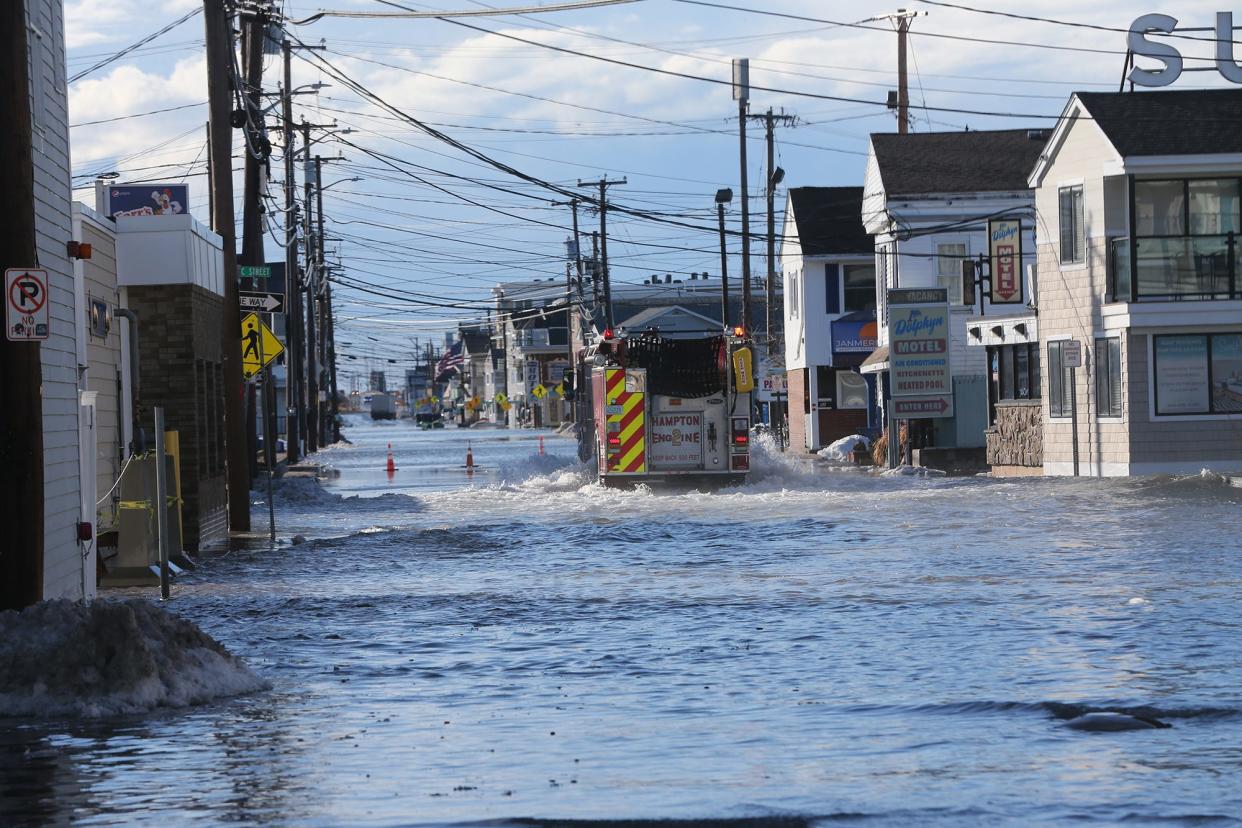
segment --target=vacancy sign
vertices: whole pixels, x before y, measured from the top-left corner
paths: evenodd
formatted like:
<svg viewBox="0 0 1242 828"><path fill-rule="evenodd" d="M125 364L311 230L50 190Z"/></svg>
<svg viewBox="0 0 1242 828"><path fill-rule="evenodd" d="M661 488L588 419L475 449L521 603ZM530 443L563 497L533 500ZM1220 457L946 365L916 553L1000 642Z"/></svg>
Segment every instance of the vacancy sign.
<svg viewBox="0 0 1242 828"><path fill-rule="evenodd" d="M11 341L35 341L49 339L50 311L48 301L48 274L46 270L34 268L10 268L5 271L6 338Z"/></svg>
<svg viewBox="0 0 1242 828"><path fill-rule="evenodd" d="M1020 220L1006 219L997 219L988 221L989 250L991 262L991 289L990 300L992 304L1020 304L1024 301L1021 276L1022 264L1022 229Z"/></svg>
<svg viewBox="0 0 1242 828"><path fill-rule="evenodd" d="M894 289L888 291L889 318L890 380L892 415L897 419L953 417L953 392L950 368L950 316L946 289L932 289Z"/></svg>

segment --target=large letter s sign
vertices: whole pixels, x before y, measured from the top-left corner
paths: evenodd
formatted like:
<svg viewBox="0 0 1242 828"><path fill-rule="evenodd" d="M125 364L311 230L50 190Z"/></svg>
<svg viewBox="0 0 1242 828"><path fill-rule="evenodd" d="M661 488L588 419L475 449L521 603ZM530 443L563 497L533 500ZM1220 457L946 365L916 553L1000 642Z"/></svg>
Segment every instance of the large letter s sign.
<svg viewBox="0 0 1242 828"><path fill-rule="evenodd" d="M1137 56L1152 58L1163 63L1164 69L1151 70L1134 67L1127 78L1133 83L1148 87L1160 87L1172 84L1182 72L1183 60L1177 49L1170 45L1151 41L1146 38L1147 33L1158 33L1171 34L1175 29L1178 22L1176 18L1161 14L1147 14L1136 19L1131 25L1127 39L1128 48Z"/></svg>

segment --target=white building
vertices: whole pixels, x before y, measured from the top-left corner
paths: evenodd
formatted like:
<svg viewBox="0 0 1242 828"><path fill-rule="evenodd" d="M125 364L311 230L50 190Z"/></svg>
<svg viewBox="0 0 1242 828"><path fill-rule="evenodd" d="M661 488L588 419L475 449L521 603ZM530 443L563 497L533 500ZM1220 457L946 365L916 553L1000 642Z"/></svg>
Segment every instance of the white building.
<svg viewBox="0 0 1242 828"><path fill-rule="evenodd" d="M1022 220L1024 250L1034 251L1034 195L1026 180L1048 139L1045 130L1015 130L871 135L862 212L864 225L874 238L877 284L878 347L862 370L887 373L887 290L895 288L945 288L951 308L950 360L953 383L954 417L910 421L914 448L958 449L977 450L981 464L987 424L988 403L984 349L967 347L967 326L972 316L993 317L1025 313L1024 304L994 306L984 297L981 308L974 293L963 286L962 263L988 252L987 220L1000 217ZM1028 301L1032 293L1026 267L1022 267L1022 297Z"/></svg>
<svg viewBox="0 0 1242 828"><path fill-rule="evenodd" d="M1039 342L1045 358L1042 380L1042 467L1045 474L1073 473L1075 420L1080 474L1113 475L1242 470L1242 280L1236 245L1242 232L1242 90L1235 89L1122 93L1078 93L1072 97L1029 182L1035 189L1039 229ZM1083 367L1073 370L1067 365L1073 342L1079 343Z"/></svg>
<svg viewBox="0 0 1242 828"><path fill-rule="evenodd" d="M874 412L874 390L856 369L876 347L876 275L873 243L861 221L863 187L801 187L788 190L779 255L784 297L784 355L789 395L790 448L814 451L844 436L865 432L878 425Z"/></svg>

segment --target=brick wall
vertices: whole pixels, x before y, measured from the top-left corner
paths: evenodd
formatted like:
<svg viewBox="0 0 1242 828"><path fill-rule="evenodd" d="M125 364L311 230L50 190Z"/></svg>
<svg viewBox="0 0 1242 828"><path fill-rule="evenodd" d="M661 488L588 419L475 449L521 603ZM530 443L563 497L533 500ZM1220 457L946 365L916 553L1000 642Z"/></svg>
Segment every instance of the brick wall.
<svg viewBox="0 0 1242 828"><path fill-rule="evenodd" d="M790 450L797 453L806 452L808 445L808 438L807 434L810 427L804 401L806 400L808 368L787 370L789 418L789 440Z"/></svg>
<svg viewBox="0 0 1242 828"><path fill-rule="evenodd" d="M223 305L221 297L195 285L130 286L128 290L130 306L138 315L140 336L140 387L142 416L151 437L152 409L157 405L164 407L166 429L179 431L181 451L182 517L186 550L194 550L223 540L225 529L226 493L221 336Z"/></svg>

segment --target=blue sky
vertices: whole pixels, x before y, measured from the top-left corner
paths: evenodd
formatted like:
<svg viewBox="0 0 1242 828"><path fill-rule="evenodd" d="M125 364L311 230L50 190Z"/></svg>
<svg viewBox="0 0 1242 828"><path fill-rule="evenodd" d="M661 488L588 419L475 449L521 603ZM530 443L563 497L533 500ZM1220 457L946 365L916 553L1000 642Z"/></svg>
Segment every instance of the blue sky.
<svg viewBox="0 0 1242 828"><path fill-rule="evenodd" d="M540 15L469 18L467 24L566 49L563 53L436 20L327 19L293 29L304 43L325 43L324 59L389 103L512 168L566 187L604 175L628 179L610 194L621 204L697 227L714 226L713 194L718 187L739 188L736 111L728 87L603 62L568 52L586 53L674 72L728 80L731 57L751 58L751 83L789 92L753 92L752 112L772 107L798 116L798 126L778 131L777 162L786 172L785 185L861 185L869 133L895 130L895 118L880 104L896 83L896 37L884 19L850 28L662 0L645 0L617 6ZM339 336L356 355L406 359L413 343L477 316L494 283L532 278L563 278L569 209L550 202L563 199L421 133L330 77L313 59L294 61L294 85L321 82L332 86L298 99L298 115L355 129L347 140L390 157L400 172L355 148L324 140L322 154L341 157L324 180L363 179L334 185L325 197L329 231L350 279L383 291L396 289L474 306L458 309L416 305L338 287ZM921 15L911 24L911 101L917 105L1015 114L1011 117L914 110L916 131L1047 126L1074 89L1113 90L1122 76L1124 33L1025 21L908 0ZM189 181L192 212L206 221L205 137L206 95L200 14L137 52L72 85L70 99L76 196L89 202L94 175L117 170L124 180ZM720 270L713 233L612 213L609 248L615 282L638 282L652 273ZM68 0L66 15L70 76L200 5L199 0ZM986 8L1122 29L1139 13L1165 10L1187 26L1211 26L1218 3L1182 2L1175 11L1120 2L1087 4L1051 0ZM875 3L727 0L726 4L849 23L897 11ZM763 224L764 154L760 131L752 125L749 153L754 223ZM287 17L298 20L322 9L385 11L379 0L285 2ZM407 5L419 9L480 8L480 1ZM1215 74L1185 75L1179 87L1218 84ZM1006 45L949 39L946 34L1029 45ZM281 70L273 60L264 78L274 90ZM762 245L755 244L754 270L763 272ZM598 219L585 208L579 219L588 230ZM821 100L808 95L851 97L864 103Z"/></svg>

